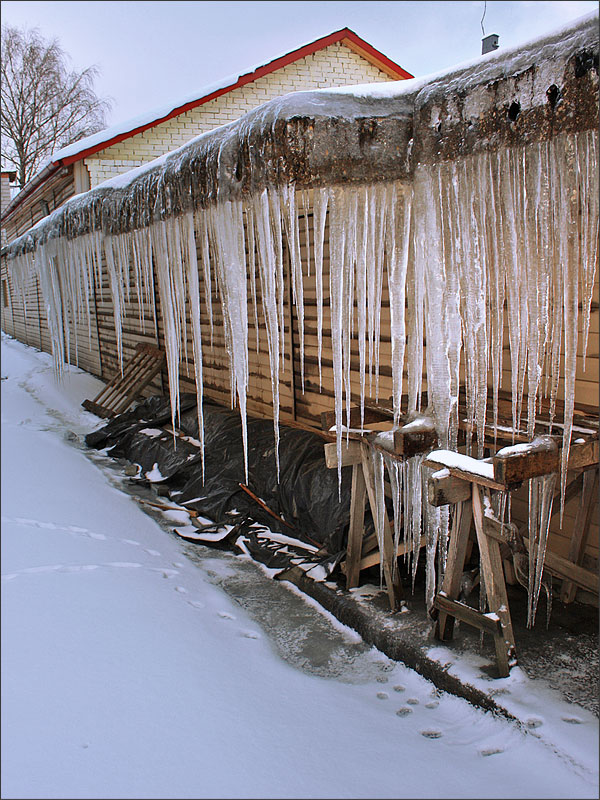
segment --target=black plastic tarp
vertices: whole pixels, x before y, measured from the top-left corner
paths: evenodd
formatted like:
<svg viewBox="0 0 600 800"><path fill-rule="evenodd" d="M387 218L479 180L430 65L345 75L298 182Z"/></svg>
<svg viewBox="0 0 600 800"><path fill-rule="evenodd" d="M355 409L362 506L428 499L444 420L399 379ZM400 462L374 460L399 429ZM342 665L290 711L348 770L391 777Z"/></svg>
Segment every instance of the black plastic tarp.
<svg viewBox="0 0 600 800"><path fill-rule="evenodd" d="M213 520L222 520L228 512L235 510L274 530L327 548L330 553L336 553L345 548L350 506L351 469L342 469L341 497L338 493L338 473L326 467L323 448L324 440L318 433L280 425L279 480L277 475L273 424L271 420L248 418L248 488L276 514L283 518L293 529L277 521L239 486L246 483L240 414L207 401L203 404L205 455L203 475L195 394L185 393L180 398L179 431L192 441L187 441L161 429L172 419L168 400L159 396L151 397L132 410L116 417L100 430L86 436L87 446L106 450L110 455L123 458L141 467L140 476L163 484L172 500Z"/></svg>

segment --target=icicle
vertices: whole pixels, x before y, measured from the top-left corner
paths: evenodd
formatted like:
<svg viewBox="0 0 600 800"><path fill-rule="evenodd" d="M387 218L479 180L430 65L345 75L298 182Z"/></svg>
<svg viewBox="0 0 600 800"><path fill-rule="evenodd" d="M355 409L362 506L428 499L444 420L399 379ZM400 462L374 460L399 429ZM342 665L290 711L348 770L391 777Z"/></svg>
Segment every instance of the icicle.
<svg viewBox="0 0 600 800"><path fill-rule="evenodd" d="M383 568L384 546L384 524L386 509L385 505L384 472L384 462L382 453L374 448L370 448L369 451L373 468L373 472L375 492L375 502L376 508L373 515L380 556L380 586L383 586Z"/></svg>
<svg viewBox="0 0 600 800"><path fill-rule="evenodd" d="M582 230L581 234L582 248L581 266L582 302L583 321L582 325L583 355L583 370L586 365L586 354L590 324L590 312L595 278L598 261L598 242L599 199L598 144L596 131L587 131L577 139L578 173L581 177L583 202L582 206Z"/></svg>
<svg viewBox="0 0 600 800"><path fill-rule="evenodd" d="M167 222L163 220L154 224L151 228L152 241L164 329L165 350L168 376L172 427L176 428L176 417L179 407L179 373L180 351L180 326L177 317L178 305L174 296L174 290L171 273L172 269L168 245Z"/></svg>
<svg viewBox="0 0 600 800"><path fill-rule="evenodd" d="M237 397L241 417L244 457L245 479L248 480L247 425L246 411L248 382L248 314L247 291L247 270L245 254L243 215L241 201L227 201L216 206L211 217L212 232L217 250L217 272L231 367L232 391Z"/></svg>
<svg viewBox="0 0 600 800"><path fill-rule="evenodd" d="M394 519L393 522L393 552L396 553L400 544L401 533L405 531L403 523L402 508L402 476L401 463L397 460L392 458L384 453L384 461L388 475L391 489ZM397 558L393 559L393 577L395 577L397 568ZM405 546L405 557L408 548Z"/></svg>
<svg viewBox="0 0 600 800"><path fill-rule="evenodd" d="M391 354L393 385L394 425L398 424L401 408L406 332L405 310L406 298L406 279L408 263L408 248L411 220L411 199L395 187L391 188L388 201L390 222L387 227L388 285L390 308ZM361 376L364 366L364 354L361 366Z"/></svg>
<svg viewBox="0 0 600 800"><path fill-rule="evenodd" d="M409 565L412 575L412 590L414 594L414 588L421 543L422 519L422 491L423 485L421 471L421 465L424 458L424 454L419 454L402 461L403 516L403 522L405 530L405 542L410 546Z"/></svg>
<svg viewBox="0 0 600 800"><path fill-rule="evenodd" d="M366 187L361 187L358 191L358 203L356 225L356 276L357 332L359 351L360 410L361 416L360 428L364 427L365 380L366 370L367 300L367 223L368 206L367 201L368 195Z"/></svg>
<svg viewBox="0 0 600 800"><path fill-rule="evenodd" d="M498 210L499 195L498 182L499 173L497 153L486 157L481 176L481 192L489 199L485 205L487 220L485 227L485 244L486 252L485 261L488 273L488 305L491 310L491 318L489 325L490 358L492 371L494 445L496 441L498 420L498 400L501 381L503 358L505 283L505 248L503 228Z"/></svg>
<svg viewBox="0 0 600 800"><path fill-rule="evenodd" d="M307 277L310 277L311 254L310 253L310 229L309 218L310 202L308 192L304 190L301 193L301 204L302 214L304 221L306 252L306 258L305 258L307 267L306 270Z"/></svg>
<svg viewBox="0 0 600 800"><path fill-rule="evenodd" d="M299 347L302 394L304 392L304 309L302 263L301 259L299 233L299 223L295 187L284 185L281 191L281 206L284 211L284 220L289 250L293 298L296 311L300 340Z"/></svg>
<svg viewBox="0 0 600 800"><path fill-rule="evenodd" d="M279 310L278 315L281 322L280 327L280 354L282 366L282 371L285 371L285 351L284 326L283 322L284 318L284 304L285 286L283 256L283 245L282 216L279 195L274 189L268 189L269 204L271 225L273 230L273 240L275 252L277 281L277 301ZM291 368L293 371L293 359L291 359Z"/></svg>
<svg viewBox="0 0 600 800"><path fill-rule="evenodd" d="M558 158L560 187L560 193L557 199L561 222L561 234L559 242L559 255L563 270L564 298L563 302L564 320L564 421L561 472L561 501L560 514L561 526L564 509L564 496L570 447L575 395L576 365L578 329L578 282L580 251L579 246L578 218L581 205L580 191L581 187L570 180L576 173L575 137L569 136L559 138L556 144Z"/></svg>
<svg viewBox="0 0 600 800"><path fill-rule="evenodd" d="M345 255L343 287L342 329L343 333L342 345L343 363L343 381L344 385L347 429L350 430L350 416L352 403L351 388L351 365L354 310L354 284L357 214L358 210L356 189L349 189L346 193L344 228L345 244Z"/></svg>
<svg viewBox="0 0 600 800"><path fill-rule="evenodd" d="M534 478L529 481L529 563L528 608L527 627L530 628L534 625L543 573L548 534L550 523L556 477L556 472L538 478ZM551 589L548 593L548 604L550 603Z"/></svg>
<svg viewBox="0 0 600 800"><path fill-rule="evenodd" d="M118 269L118 265L115 259L114 240L114 236L106 236L104 239L104 248L106 260L107 272L111 296L117 349L118 361L121 372L123 374L122 323L124 315L124 301L122 275Z"/></svg>
<svg viewBox="0 0 600 800"><path fill-rule="evenodd" d="M246 211L246 228L248 240L248 266L250 281L252 303L253 305L253 318L255 331L256 353L259 354L260 350L258 314L257 307L256 282L256 250L254 236L254 225L252 217L252 210L251 208Z"/></svg>
<svg viewBox="0 0 600 800"><path fill-rule="evenodd" d="M194 221L193 216L190 211L184 218L185 246L185 255L186 273L193 341L194 366L197 403L197 412L199 439L201 447L202 475L204 480L205 459L204 446L203 388L203 364L201 326L200 293L196 242L194 232Z"/></svg>
<svg viewBox="0 0 600 800"><path fill-rule="evenodd" d="M336 445L338 468L338 491L341 498L342 426L343 422L342 411L343 368L343 327L345 274L346 264L346 249L345 206L346 196L342 189L336 187L332 191L330 199L330 305L332 350L336 433Z"/></svg>
<svg viewBox="0 0 600 800"><path fill-rule="evenodd" d="M212 305L212 289L211 266L209 240L207 222L208 214L204 211L200 211L196 217L201 247L203 272L203 277L207 314L209 322L210 336L210 345L213 346L214 327Z"/></svg>
<svg viewBox="0 0 600 800"><path fill-rule="evenodd" d="M283 281L283 277L278 271L283 269L281 262L277 263L270 219L269 198L266 189L253 203L253 219L257 232L256 238L263 313L265 321L270 365L275 443L275 450L277 474L279 480L279 392L280 342L279 333L284 324L278 313L277 288Z"/></svg>
<svg viewBox="0 0 600 800"><path fill-rule="evenodd" d="M318 363L319 373L319 390L322 386L322 369L321 365L322 355L323 302L323 247L325 231L325 225L329 195L328 189L314 189L313 198L314 252L316 288L317 316Z"/></svg>

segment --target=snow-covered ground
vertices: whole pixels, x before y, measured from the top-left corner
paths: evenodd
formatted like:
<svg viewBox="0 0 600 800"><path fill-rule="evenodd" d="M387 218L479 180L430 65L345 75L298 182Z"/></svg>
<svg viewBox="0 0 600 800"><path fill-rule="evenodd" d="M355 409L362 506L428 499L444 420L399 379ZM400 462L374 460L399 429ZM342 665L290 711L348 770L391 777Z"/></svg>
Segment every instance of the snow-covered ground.
<svg viewBox="0 0 600 800"><path fill-rule="evenodd" d="M549 715L563 730L551 739L566 742L565 747L550 747L536 732L484 712L455 697L437 693L430 682L373 650L371 656L382 670L344 681L307 674L280 659L264 632L210 579L209 566L189 560L181 541L170 535L111 480L108 472L86 456L77 439L101 423L79 406L83 398L96 396L101 383L80 370L69 368L61 386L54 379L51 358L2 335L2 798L507 798L597 798L598 721L586 711Z"/></svg>

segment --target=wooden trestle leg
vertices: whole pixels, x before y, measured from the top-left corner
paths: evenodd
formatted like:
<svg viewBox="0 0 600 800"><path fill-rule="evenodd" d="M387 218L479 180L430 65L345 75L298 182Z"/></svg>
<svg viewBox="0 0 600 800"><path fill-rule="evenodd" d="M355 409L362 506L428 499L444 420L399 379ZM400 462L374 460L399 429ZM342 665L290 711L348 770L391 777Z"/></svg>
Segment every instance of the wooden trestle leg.
<svg viewBox="0 0 600 800"><path fill-rule="evenodd" d="M391 611L396 611L403 596L403 591L398 571L394 569L393 561L395 557L391 529L387 515L384 510L384 529L382 533L383 545L383 570L390 603ZM367 446L363 445L361 454L362 468L370 505L375 517L377 508L374 472L372 463Z"/></svg>
<svg viewBox="0 0 600 800"><path fill-rule="evenodd" d="M465 561L472 519L472 507L471 500L456 503L451 533L446 568L441 589L444 596L451 600L457 600L460 590L461 579ZM439 614L436 622L435 637L441 640L452 640L454 624L454 617L438 606Z"/></svg>
<svg viewBox="0 0 600 800"><path fill-rule="evenodd" d="M440 591L433 601L438 613L435 630L436 637L441 640L452 639L455 618L492 635L494 639L499 676L508 677L511 665L515 663L515 644L504 577L500 543L486 532L480 489L477 483L471 482L471 499L457 503L452 529L446 570ZM474 520L481 561L483 580L486 590L490 613L483 613L458 600L472 519Z"/></svg>
<svg viewBox="0 0 600 800"><path fill-rule="evenodd" d="M362 462L352 465L352 481L350 515L346 561L346 588L349 589L358 586L364 529L364 519L366 491Z"/></svg>
<svg viewBox="0 0 600 800"><path fill-rule="evenodd" d="M480 553L482 571L490 609L498 618L501 630L494 635L499 674L504 677L509 675L511 663L515 663L515 643L503 570L502 559L499 542L485 533L484 518L480 489L476 483L472 483L472 500L473 514Z"/></svg>

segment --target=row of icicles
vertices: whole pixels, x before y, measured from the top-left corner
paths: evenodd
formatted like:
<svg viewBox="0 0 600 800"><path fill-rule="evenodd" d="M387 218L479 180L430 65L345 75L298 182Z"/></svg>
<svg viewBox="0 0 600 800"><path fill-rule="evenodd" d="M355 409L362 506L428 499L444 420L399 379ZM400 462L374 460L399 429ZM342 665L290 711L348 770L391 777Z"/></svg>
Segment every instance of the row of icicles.
<svg viewBox="0 0 600 800"><path fill-rule="evenodd" d="M378 393L380 316L383 294L389 295L393 400L396 422L401 412L420 412L422 376L427 373L428 412L433 415L441 447L457 450L459 386L465 385L468 429L477 431L478 457L482 457L489 383L493 394L491 422L497 425L505 324L509 341L513 429L518 430L524 415L529 436L533 438L538 398L549 397L552 420L563 364L564 408L561 482L564 493L574 405L579 313L585 354L597 257L598 210L597 145L595 132L559 136L553 140L416 169L411 183L326 187L308 191L289 186L267 188L247 203L232 200L116 236L95 232L72 240L50 239L33 253L14 257L11 270L22 291L32 273L40 278L57 371L70 354L64 350L75 322L88 319L93 282L100 287L104 256L114 311L117 350L122 360L122 326L132 271L139 306L152 305L155 273L163 319L173 425L177 419L180 365L187 326L191 326L200 432L202 442L202 334L213 336L212 285L220 299L229 362L232 403L240 408L245 451L247 446L246 401L248 385L249 313L263 316L271 373L277 468L279 434L279 382L284 363L285 256L287 249L293 298L298 321L302 386L304 382L304 277L313 274L316 285L318 363L320 384L324 313L328 296L333 364L338 463L351 404L351 343L358 341L361 409L366 396ZM448 513L421 503L419 459L398 466L389 460L387 468L393 490L396 520L405 520L394 532L407 538L414 570L423 526L427 532L427 599L433 601L435 554L444 565L448 531ZM530 513L543 506L543 522L529 520L538 535L542 567L549 522L548 504L530 503ZM323 268L327 222L330 254L328 283ZM208 319L201 320L201 291ZM376 473L382 477L384 461L375 463ZM377 530L381 534L381 514L374 514ZM307 245L302 257L300 225ZM540 563L531 566L537 576Z"/></svg>

